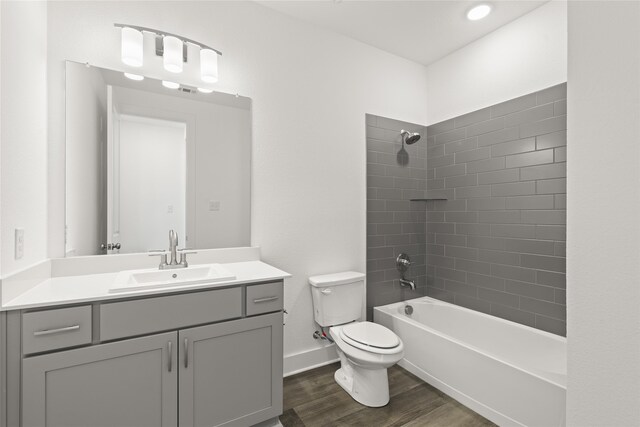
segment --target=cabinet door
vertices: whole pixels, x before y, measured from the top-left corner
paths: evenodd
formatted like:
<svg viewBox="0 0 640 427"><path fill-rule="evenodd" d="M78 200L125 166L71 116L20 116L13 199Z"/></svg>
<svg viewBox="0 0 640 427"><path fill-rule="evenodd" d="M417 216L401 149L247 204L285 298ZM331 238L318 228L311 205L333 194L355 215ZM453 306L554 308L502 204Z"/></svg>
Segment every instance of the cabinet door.
<svg viewBox="0 0 640 427"><path fill-rule="evenodd" d="M22 425L26 427L52 426L69 427L116 427L175 426L177 422L177 332L162 334L23 359Z"/></svg>
<svg viewBox="0 0 640 427"><path fill-rule="evenodd" d="M179 331L180 350L179 401L179 423L180 427L243 426L248 426L282 414L282 319L282 312Z"/></svg>

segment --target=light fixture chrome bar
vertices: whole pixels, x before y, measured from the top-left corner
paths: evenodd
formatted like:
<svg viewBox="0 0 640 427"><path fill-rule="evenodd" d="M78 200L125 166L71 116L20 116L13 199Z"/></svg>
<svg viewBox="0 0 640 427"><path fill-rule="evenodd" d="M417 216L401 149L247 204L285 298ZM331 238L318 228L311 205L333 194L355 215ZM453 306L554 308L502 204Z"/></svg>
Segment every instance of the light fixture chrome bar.
<svg viewBox="0 0 640 427"><path fill-rule="evenodd" d="M197 46L203 49L209 49L215 51L218 55L222 56L222 52L218 50L191 39L189 39L179 35L151 28L133 25L114 23L114 26L120 28L128 27L139 31L144 32L152 33L158 36L172 36L181 39L183 42L192 44Z"/></svg>

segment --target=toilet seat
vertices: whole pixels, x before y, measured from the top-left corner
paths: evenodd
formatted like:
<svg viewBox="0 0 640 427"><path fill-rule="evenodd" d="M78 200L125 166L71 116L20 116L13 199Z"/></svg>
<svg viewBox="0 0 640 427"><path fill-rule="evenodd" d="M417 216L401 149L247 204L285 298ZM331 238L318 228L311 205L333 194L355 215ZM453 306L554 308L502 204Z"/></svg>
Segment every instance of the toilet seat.
<svg viewBox="0 0 640 427"><path fill-rule="evenodd" d="M403 350L400 339L394 332L383 326L372 322L355 322L341 327L339 333L340 337L343 341L351 346L367 352L378 354L394 354Z"/></svg>

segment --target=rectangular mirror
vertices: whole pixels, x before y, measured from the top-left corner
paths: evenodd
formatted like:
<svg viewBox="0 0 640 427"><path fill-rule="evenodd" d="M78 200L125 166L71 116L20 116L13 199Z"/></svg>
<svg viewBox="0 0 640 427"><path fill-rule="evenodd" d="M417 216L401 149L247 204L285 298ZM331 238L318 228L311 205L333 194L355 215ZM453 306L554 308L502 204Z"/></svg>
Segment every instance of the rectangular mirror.
<svg viewBox="0 0 640 427"><path fill-rule="evenodd" d="M66 66L66 215L65 252L67 256L146 252L155 249L167 249L169 229L178 232L180 246L198 249L250 246L251 102L249 98L216 92L202 93L195 88L180 86L175 89L166 88L161 81L153 79L132 80L120 72L67 61Z"/></svg>

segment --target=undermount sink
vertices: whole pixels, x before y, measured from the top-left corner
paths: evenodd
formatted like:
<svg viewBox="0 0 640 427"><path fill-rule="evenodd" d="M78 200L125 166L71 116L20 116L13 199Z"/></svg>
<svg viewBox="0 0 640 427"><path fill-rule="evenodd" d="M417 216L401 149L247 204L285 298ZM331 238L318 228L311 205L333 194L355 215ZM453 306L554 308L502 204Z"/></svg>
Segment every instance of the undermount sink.
<svg viewBox="0 0 640 427"><path fill-rule="evenodd" d="M120 272L116 277L113 284L109 290L112 293L154 288L161 287L187 285L199 283L210 283L233 280L237 277L230 272L220 264L208 264L206 265L196 265L185 268L161 270L157 269L132 270Z"/></svg>

